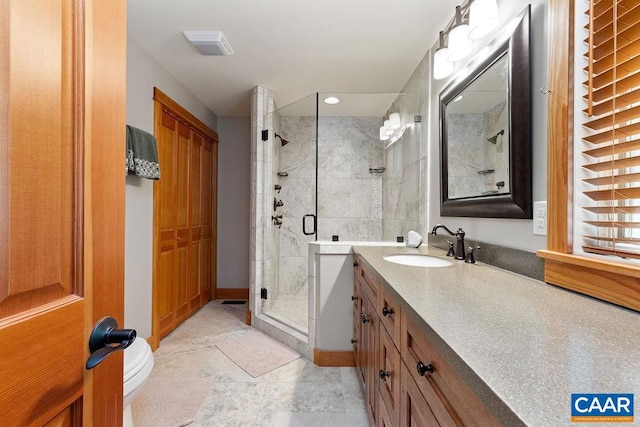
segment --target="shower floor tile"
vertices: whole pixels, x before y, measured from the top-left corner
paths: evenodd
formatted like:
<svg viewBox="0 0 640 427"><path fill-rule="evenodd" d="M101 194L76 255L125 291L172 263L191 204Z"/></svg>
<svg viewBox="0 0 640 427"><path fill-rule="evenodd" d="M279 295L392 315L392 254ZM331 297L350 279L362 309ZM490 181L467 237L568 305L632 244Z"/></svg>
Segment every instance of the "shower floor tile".
<svg viewBox="0 0 640 427"><path fill-rule="evenodd" d="M286 294L284 295L279 295L275 301L273 301L272 306L266 314L269 316L274 318L299 330L304 333L308 333L308 295L304 294Z"/></svg>

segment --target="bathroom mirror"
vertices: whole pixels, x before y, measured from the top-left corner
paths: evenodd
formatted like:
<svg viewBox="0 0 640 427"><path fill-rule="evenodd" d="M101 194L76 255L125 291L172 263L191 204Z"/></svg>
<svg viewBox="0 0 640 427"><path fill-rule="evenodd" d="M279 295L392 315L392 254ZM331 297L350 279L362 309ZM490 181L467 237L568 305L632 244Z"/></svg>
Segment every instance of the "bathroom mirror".
<svg viewBox="0 0 640 427"><path fill-rule="evenodd" d="M512 218L532 218L531 181L531 132L529 28L529 5L514 21L501 32L485 51L478 53L483 56L472 62L469 72L453 80L440 94L441 200L441 216Z"/></svg>

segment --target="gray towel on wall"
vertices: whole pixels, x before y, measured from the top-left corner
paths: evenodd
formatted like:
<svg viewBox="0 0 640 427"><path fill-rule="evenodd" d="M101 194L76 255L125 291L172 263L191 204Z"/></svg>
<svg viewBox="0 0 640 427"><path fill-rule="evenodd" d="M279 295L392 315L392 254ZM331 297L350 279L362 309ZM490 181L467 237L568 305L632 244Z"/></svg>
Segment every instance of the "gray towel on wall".
<svg viewBox="0 0 640 427"><path fill-rule="evenodd" d="M128 125L126 126L127 138L126 169L127 175L131 172L138 176L150 179L159 179L160 175L157 146L156 140L154 136L140 129Z"/></svg>

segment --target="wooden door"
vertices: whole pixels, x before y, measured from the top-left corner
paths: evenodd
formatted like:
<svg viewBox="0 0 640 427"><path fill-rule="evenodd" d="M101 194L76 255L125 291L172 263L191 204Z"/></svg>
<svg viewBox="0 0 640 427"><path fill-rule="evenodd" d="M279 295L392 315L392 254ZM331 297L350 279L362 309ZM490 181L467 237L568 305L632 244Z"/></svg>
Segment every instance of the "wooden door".
<svg viewBox="0 0 640 427"><path fill-rule="evenodd" d="M215 230L216 226L215 205L216 196L215 192L217 148L217 134L155 87L154 93L155 107L155 133L159 148L161 179L154 184L154 269L153 273L154 289L153 296L154 304L152 337L161 339L211 299L212 280L215 274Z"/></svg>
<svg viewBox="0 0 640 427"><path fill-rule="evenodd" d="M177 145L176 184L175 202L176 212L176 242L177 246L176 257L176 273L174 281L175 309L175 321L174 328L185 320L189 314L189 292L188 288L190 239L189 219L189 201L190 197L189 184L189 156L191 141L191 130L182 123L178 123Z"/></svg>
<svg viewBox="0 0 640 427"><path fill-rule="evenodd" d="M96 321L109 314L123 324L124 170L126 48L126 3L122 0L87 2L76 0L12 0L0 2L0 350L0 424L4 426L44 425L120 425L122 421L122 352L114 354L93 370L85 370L89 335Z"/></svg>
<svg viewBox="0 0 640 427"><path fill-rule="evenodd" d="M216 153L217 147L217 142L206 139L203 141L202 160L202 170L201 179L202 193L201 212L202 216L201 255L202 287L202 302L210 301L213 295L212 288L214 288L216 254L215 250L216 244L215 214L216 198L215 185L217 174L217 157Z"/></svg>
<svg viewBox="0 0 640 427"><path fill-rule="evenodd" d="M203 197L201 171L202 173L202 163L203 137L194 132L191 139L190 154L190 203L189 207L190 213L190 236L189 281L189 314L192 314L201 307L201 295L203 275L202 266L202 201Z"/></svg>
<svg viewBox="0 0 640 427"><path fill-rule="evenodd" d="M174 142L177 138L178 129L176 120L156 105L156 117L160 117L160 130L156 134L159 150L159 163L161 167L161 174L162 185L156 186L155 191L160 194L154 198L155 224L156 235L153 241L157 247L154 251L155 255L154 284L156 295L154 309L154 314L158 324L158 334L154 331L152 335L161 338L167 335L174 327L174 283L176 275L177 246L176 235L176 212L175 207L176 179L177 181L175 162L177 158L177 146Z"/></svg>

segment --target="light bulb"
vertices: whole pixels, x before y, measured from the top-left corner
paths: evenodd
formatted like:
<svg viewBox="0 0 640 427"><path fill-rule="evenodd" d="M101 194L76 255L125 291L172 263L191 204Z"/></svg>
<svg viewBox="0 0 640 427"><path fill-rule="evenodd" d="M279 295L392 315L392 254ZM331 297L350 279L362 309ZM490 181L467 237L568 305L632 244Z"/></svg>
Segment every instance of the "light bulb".
<svg viewBox="0 0 640 427"><path fill-rule="evenodd" d="M391 135L395 132L391 129L390 120L386 120L384 122L384 126L385 132L387 135Z"/></svg>
<svg viewBox="0 0 640 427"><path fill-rule="evenodd" d="M448 48L449 52L448 61L454 62L462 59L468 56L472 51L472 41L468 38L469 30L469 25L463 23L457 25L450 30Z"/></svg>
<svg viewBox="0 0 640 427"><path fill-rule="evenodd" d="M499 17L498 8L496 0L474 0L470 7L469 24L469 39L478 39L488 34L495 29L499 22Z"/></svg>
<svg viewBox="0 0 640 427"><path fill-rule="evenodd" d="M399 129L401 126L400 116L399 113L392 113L389 115L390 129L395 130Z"/></svg>
<svg viewBox="0 0 640 427"><path fill-rule="evenodd" d="M379 135L379 139L383 141L385 141L389 139L389 135L386 134L386 130L384 126L381 126L380 128Z"/></svg>
<svg viewBox="0 0 640 427"><path fill-rule="evenodd" d="M437 49L434 55L433 63L433 75L434 79L439 80L448 77L453 71L453 63L449 61L448 56L448 48L442 47Z"/></svg>

